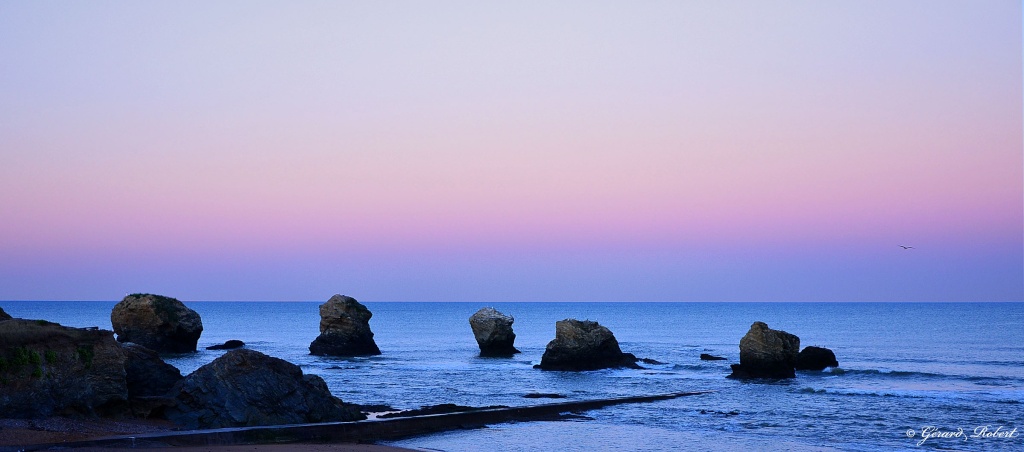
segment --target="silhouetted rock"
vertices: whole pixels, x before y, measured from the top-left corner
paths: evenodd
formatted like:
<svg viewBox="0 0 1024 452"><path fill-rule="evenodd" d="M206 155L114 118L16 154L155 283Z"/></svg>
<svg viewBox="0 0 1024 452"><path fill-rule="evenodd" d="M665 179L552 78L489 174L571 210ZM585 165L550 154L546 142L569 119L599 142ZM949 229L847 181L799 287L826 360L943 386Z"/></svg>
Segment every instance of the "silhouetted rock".
<svg viewBox="0 0 1024 452"><path fill-rule="evenodd" d="M823 370L828 367L838 367L839 364L833 351L827 348L812 346L806 347L797 355L795 370L813 370L818 371Z"/></svg>
<svg viewBox="0 0 1024 452"><path fill-rule="evenodd" d="M508 357L521 352L514 347L515 335L512 328L514 321L513 317L505 315L490 307L485 307L478 311L469 318L470 325L480 349L480 356L493 357Z"/></svg>
<svg viewBox="0 0 1024 452"><path fill-rule="evenodd" d="M703 360L713 361L716 360L726 360L727 358L717 356L703 353L700 355L700 359Z"/></svg>
<svg viewBox="0 0 1024 452"><path fill-rule="evenodd" d="M656 365L663 365L667 363L665 363L654 359L648 358L640 358L639 361L645 364Z"/></svg>
<svg viewBox="0 0 1024 452"><path fill-rule="evenodd" d="M41 320L8 319L2 322L0 329L0 418L33 418L60 415L118 415L126 412L128 393L125 374L125 356L120 345L114 340L112 332L107 330L72 328Z"/></svg>
<svg viewBox="0 0 1024 452"><path fill-rule="evenodd" d="M314 355L343 356L365 356L382 354L373 339L373 334L370 329L369 320L373 315L368 309L353 298L341 295L334 295L319 308L321 318L320 325L320 335L309 345L310 353Z"/></svg>
<svg viewBox="0 0 1024 452"><path fill-rule="evenodd" d="M800 344L799 337L784 331L770 329L765 323L757 321L753 323L750 329L740 342L740 363L732 365L732 373L729 378L795 378L795 367Z"/></svg>
<svg viewBox="0 0 1024 452"><path fill-rule="evenodd" d="M547 370L562 370L577 371L624 367L639 368L636 364L637 359L634 355L622 352L617 341L611 331L596 322L567 319L556 322L556 337L547 346L540 363L536 368Z"/></svg>
<svg viewBox="0 0 1024 452"><path fill-rule="evenodd" d="M166 410L167 418L179 425L189 429L348 421L365 419L356 406L344 404L341 400L331 395L323 379L315 375L304 375L298 366L253 350L237 349L227 352L212 362L201 367L178 383L172 391L177 403Z"/></svg>
<svg viewBox="0 0 1024 452"><path fill-rule="evenodd" d="M0 321L12 319L12 316L11 316L5 312L1 307L0 310Z"/></svg>
<svg viewBox="0 0 1024 452"><path fill-rule="evenodd" d="M226 343L206 347L207 350L229 350L243 347L246 344L240 340L229 340L225 342Z"/></svg>
<svg viewBox="0 0 1024 452"><path fill-rule="evenodd" d="M161 353L182 353L196 351L196 345L203 330L201 319L198 313L187 307L177 299L151 294L133 294L127 296L112 309L111 322L118 341L135 343Z"/></svg>
<svg viewBox="0 0 1024 452"><path fill-rule="evenodd" d="M168 394L175 384L183 378L179 370L175 367L163 361L157 352L135 343L124 343L122 347L126 357L125 369L128 394L130 398L157 396L164 396Z"/></svg>

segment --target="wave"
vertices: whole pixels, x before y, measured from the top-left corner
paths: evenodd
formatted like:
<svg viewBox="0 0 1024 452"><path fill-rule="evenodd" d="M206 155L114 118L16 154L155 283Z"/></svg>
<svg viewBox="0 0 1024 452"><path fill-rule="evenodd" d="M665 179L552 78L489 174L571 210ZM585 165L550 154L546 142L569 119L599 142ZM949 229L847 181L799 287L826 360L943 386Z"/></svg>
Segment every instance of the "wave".
<svg viewBox="0 0 1024 452"><path fill-rule="evenodd" d="M871 369L851 369L833 368L829 371L826 371L821 374L828 376L854 376L877 377L905 380L921 379L928 380L959 380L966 381L986 386L1018 386L1024 381L1020 378L1011 377L945 374L928 372L906 371Z"/></svg>

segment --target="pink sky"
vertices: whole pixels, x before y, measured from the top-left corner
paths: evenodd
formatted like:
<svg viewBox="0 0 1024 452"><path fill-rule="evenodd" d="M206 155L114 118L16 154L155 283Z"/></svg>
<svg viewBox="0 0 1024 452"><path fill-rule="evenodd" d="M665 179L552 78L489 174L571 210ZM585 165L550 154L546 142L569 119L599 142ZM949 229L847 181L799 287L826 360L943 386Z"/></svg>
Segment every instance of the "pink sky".
<svg viewBox="0 0 1024 452"><path fill-rule="evenodd" d="M376 4L329 2L113 2L82 4L7 2L0 9L0 234L0 299L116 299L126 292L154 292L189 300L320 300L341 292L366 300L514 301L609 300L1023 301L1024 290L1024 159L1022 155L1022 18L1020 2L784 2L520 2L504 5L451 2Z"/></svg>

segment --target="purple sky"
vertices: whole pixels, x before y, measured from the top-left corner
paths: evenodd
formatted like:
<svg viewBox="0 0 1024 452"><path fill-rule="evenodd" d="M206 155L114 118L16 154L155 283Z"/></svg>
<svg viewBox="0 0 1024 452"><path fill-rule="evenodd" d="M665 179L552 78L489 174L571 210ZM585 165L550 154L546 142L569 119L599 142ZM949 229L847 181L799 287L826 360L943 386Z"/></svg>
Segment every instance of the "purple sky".
<svg viewBox="0 0 1024 452"><path fill-rule="evenodd" d="M189 300L324 300L339 292L367 301L1024 301L1024 116L1022 112L1022 13L1020 1L895 1L665 2L270 2L262 1L86 2L5 1L0 7L0 300L115 300L127 292L152 292Z"/></svg>

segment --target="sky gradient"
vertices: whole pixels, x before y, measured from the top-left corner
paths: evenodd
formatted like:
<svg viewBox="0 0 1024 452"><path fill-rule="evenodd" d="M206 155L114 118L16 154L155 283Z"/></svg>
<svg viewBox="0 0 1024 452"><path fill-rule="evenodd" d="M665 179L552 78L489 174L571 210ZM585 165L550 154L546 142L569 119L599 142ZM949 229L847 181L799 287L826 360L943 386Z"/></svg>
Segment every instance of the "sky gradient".
<svg viewBox="0 0 1024 452"><path fill-rule="evenodd" d="M1024 301L1024 150L1022 103L1022 14L1020 1L899 1L669 2L187 2L1 2L0 24L0 300L116 300L128 292L152 292L188 300L325 300L335 293L378 301Z"/></svg>

